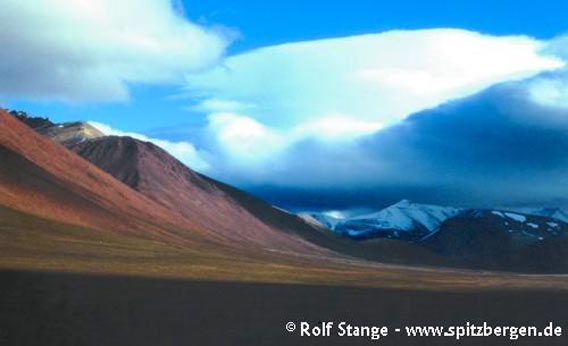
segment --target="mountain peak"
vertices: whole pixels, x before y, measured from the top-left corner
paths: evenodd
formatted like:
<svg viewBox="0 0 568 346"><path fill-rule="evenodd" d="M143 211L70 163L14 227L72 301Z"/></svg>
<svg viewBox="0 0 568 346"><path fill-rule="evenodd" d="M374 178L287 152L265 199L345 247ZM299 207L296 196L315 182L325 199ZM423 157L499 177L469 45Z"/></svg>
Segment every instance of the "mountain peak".
<svg viewBox="0 0 568 346"><path fill-rule="evenodd" d="M68 122L70 123L55 124L51 126L35 129L40 133L66 146L76 144L87 140L105 136L105 134L88 123L84 122Z"/></svg>
<svg viewBox="0 0 568 346"><path fill-rule="evenodd" d="M345 235L352 238L363 239L380 237L385 238L393 238L411 240L418 240L430 235L438 230L441 224L450 218L459 214L462 210L457 208L413 203L410 200L404 199L397 203L376 212L349 217L339 218L332 217L329 213L317 213L310 215L315 219L320 221L323 225L338 233Z"/></svg>
<svg viewBox="0 0 568 346"><path fill-rule="evenodd" d="M391 207L397 207L406 208L412 206L414 203L407 199L403 199L398 202L392 205Z"/></svg>
<svg viewBox="0 0 568 346"><path fill-rule="evenodd" d="M31 116L24 112L20 111L10 111L9 114L40 134L50 138L53 140L66 146L73 145L88 140L105 136L105 134L87 122L79 122L53 123L47 118Z"/></svg>

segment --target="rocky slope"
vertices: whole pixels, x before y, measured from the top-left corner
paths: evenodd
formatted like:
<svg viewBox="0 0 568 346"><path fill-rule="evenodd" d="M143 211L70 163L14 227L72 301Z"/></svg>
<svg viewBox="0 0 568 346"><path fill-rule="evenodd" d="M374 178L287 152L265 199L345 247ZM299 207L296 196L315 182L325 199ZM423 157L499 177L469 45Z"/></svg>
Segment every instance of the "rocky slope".
<svg viewBox="0 0 568 346"><path fill-rule="evenodd" d="M174 213L129 188L92 164L48 138L37 133L20 121L0 110L0 161L2 165L0 171L0 205L56 221L99 229L106 229L121 233L136 234L145 237L178 242L190 241L195 238L202 237L203 231L197 224L181 218ZM180 229L189 230L180 235L176 232Z"/></svg>
<svg viewBox="0 0 568 346"><path fill-rule="evenodd" d="M563 273L568 272L568 223L547 217L503 211L487 210L469 210L456 217L445 222L435 234L419 244L430 249L440 255L450 259L457 265L471 268L539 273Z"/></svg>
<svg viewBox="0 0 568 346"><path fill-rule="evenodd" d="M305 252L317 251L316 247L296 234L305 228L310 228L296 216L287 214L259 201L254 202L260 207L253 209L248 204L254 200L251 196L194 172L162 149L149 142L144 142L128 137L111 136L88 140L68 147L73 151L156 203L195 223L208 230L213 238L234 244L238 243L249 246L255 245L276 251L298 251L303 248ZM284 221L278 225L272 221L279 217ZM273 215L266 219L265 214Z"/></svg>

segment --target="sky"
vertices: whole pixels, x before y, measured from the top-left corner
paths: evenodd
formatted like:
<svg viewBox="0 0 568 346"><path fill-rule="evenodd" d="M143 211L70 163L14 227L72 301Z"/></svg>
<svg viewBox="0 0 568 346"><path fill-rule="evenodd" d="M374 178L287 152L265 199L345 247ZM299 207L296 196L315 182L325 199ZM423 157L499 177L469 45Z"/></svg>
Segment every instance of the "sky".
<svg viewBox="0 0 568 346"><path fill-rule="evenodd" d="M303 0L273 1L241 0L237 1L215 0L202 1L196 0L184 0L188 15L204 23L225 25L236 29L241 33L242 38L229 49L234 53L270 45L309 40L365 34L397 29L459 28L497 35L525 34L538 38L551 38L567 30L564 13L568 8L568 4L560 0L545 0L536 2L532 0L411 0L389 1L363 0L341 1Z"/></svg>
<svg viewBox="0 0 568 346"><path fill-rule="evenodd" d="M565 189L568 163L563 154L568 148L568 46L566 14L568 6L564 1L361 1L338 2L318 1L126 0L119 2L107 0L5 0L0 5L0 43L5 48L0 54L0 104L6 108L22 110L60 122L86 120L109 134L129 135L158 144L193 169L242 188L288 209L312 209L381 207L405 198L420 202L469 206L568 206L568 193Z"/></svg>

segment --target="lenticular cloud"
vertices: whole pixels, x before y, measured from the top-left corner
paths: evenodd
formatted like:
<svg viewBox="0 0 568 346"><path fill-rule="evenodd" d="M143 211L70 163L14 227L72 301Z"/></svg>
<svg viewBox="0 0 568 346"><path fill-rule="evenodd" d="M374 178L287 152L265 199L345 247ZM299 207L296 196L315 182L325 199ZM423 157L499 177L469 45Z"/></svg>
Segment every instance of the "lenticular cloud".
<svg viewBox="0 0 568 346"><path fill-rule="evenodd" d="M218 106L222 100L227 112L240 112L239 105L248 105L247 115L266 125L280 128L295 127L304 121L319 122L330 118L353 119L389 125L414 112L433 107L449 100L473 94L495 83L529 77L543 71L555 69L565 65L560 59L540 53L544 43L525 36L494 37L464 30L449 29L394 31L377 34L287 44L262 48L227 58L221 66L196 75L187 76L187 88L194 99L197 94L202 99L195 107L204 111L211 104Z"/></svg>

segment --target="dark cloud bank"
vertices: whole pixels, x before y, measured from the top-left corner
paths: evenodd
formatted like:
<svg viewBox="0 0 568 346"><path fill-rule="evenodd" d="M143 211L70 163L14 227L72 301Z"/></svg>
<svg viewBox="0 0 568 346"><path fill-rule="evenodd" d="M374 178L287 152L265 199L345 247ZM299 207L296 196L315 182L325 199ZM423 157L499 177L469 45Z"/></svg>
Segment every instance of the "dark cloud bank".
<svg viewBox="0 0 568 346"><path fill-rule="evenodd" d="M473 207L506 206L568 206L568 108L544 106L532 100L529 91L535 80L565 77L557 72L544 74L530 80L497 85L469 98L453 101L433 109L414 114L401 123L350 144L331 147L312 142L303 142L288 152L280 167L272 167L273 173L282 177L281 182L258 184L243 180L242 187L276 204L293 209L320 208L381 207L405 198L420 202Z"/></svg>

